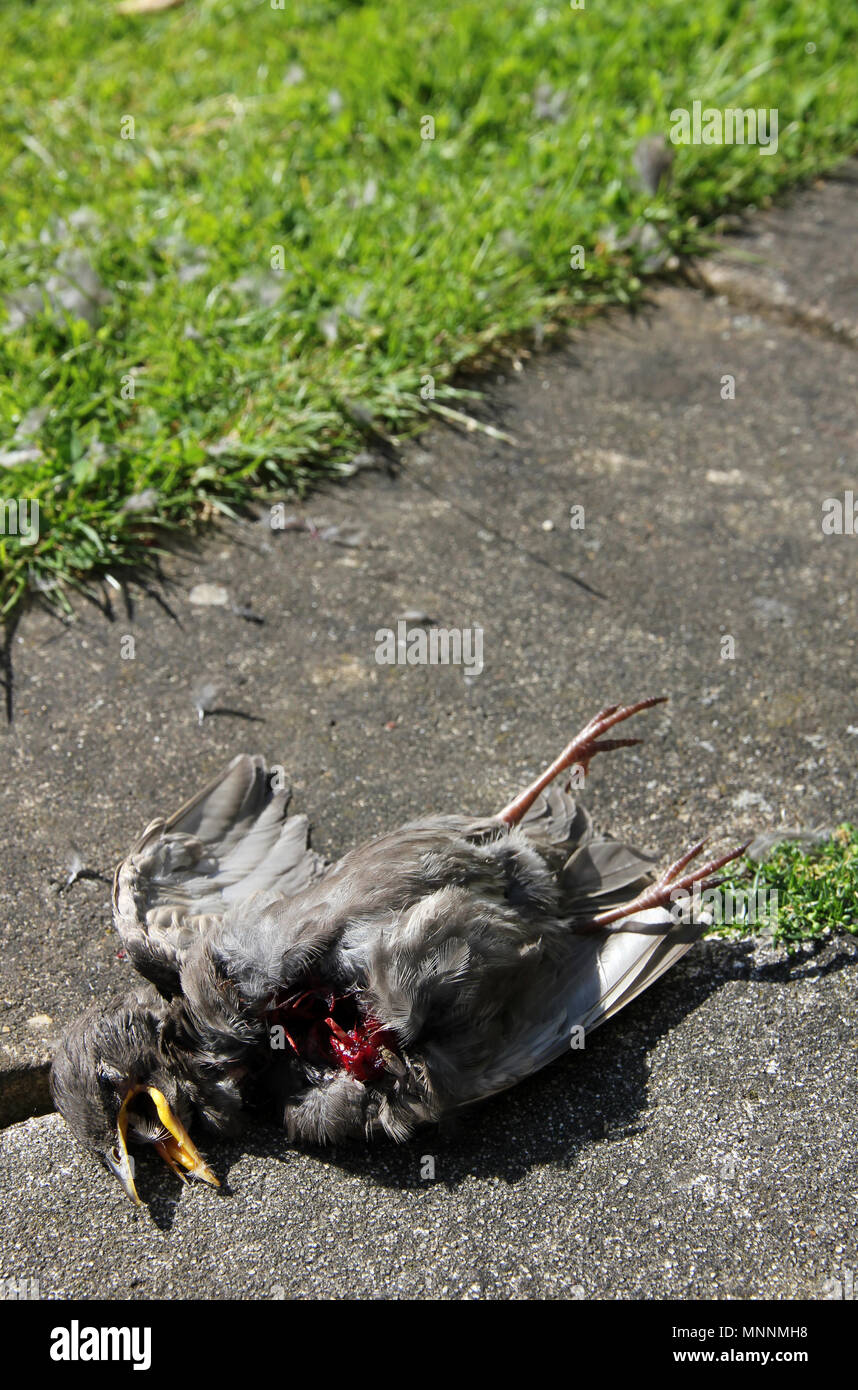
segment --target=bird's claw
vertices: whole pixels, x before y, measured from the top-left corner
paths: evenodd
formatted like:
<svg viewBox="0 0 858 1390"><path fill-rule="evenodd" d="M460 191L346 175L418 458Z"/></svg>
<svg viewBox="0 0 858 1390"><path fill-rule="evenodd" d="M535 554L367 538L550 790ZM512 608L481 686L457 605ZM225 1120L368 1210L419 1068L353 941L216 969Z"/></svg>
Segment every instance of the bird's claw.
<svg viewBox="0 0 858 1390"><path fill-rule="evenodd" d="M712 878L719 870L743 855L749 846L750 840L718 857L709 860L686 873L681 872L703 851L705 840L696 843L665 870L653 884L628 903L599 913L581 925L580 930L598 930L618 921L655 908L666 907L677 902L678 898L688 891L705 891L719 885L724 880Z"/></svg>
<svg viewBox="0 0 858 1390"><path fill-rule="evenodd" d="M586 775L591 759L599 753L639 744L641 739L602 739L603 735L616 725L640 712L665 702L668 697L647 697L628 706L612 705L603 708L567 746L556 761L533 783L499 813L498 819L511 827L519 824L542 790L563 772L574 767L580 767Z"/></svg>

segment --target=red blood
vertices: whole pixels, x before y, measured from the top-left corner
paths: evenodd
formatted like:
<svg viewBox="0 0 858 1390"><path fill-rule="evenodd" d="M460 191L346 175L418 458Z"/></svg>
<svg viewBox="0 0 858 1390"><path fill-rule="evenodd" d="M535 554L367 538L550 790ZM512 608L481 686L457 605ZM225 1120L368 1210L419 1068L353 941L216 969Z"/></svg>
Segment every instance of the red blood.
<svg viewBox="0 0 858 1390"><path fill-rule="evenodd" d="M386 1063L380 1052L381 1046L393 1051L393 1038L381 1028L377 1020L368 1016L349 1033L341 1029L333 1018L325 1020L330 1028L330 1049L339 1060L342 1067L361 1081L367 1081L381 1074L385 1069Z"/></svg>
<svg viewBox="0 0 858 1390"><path fill-rule="evenodd" d="M381 1075L387 1066L380 1050L396 1051L396 1040L372 1015L362 1012L355 994L339 995L319 983L277 1002L267 1015L269 1020L283 1026L286 1037L296 1055L314 1065L343 1069L363 1083Z"/></svg>

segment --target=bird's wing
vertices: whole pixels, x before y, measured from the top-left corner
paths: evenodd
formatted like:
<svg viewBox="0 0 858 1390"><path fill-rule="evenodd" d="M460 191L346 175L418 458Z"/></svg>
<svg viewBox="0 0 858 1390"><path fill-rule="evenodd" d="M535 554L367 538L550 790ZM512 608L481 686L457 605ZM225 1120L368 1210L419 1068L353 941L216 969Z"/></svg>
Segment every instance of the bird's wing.
<svg viewBox="0 0 858 1390"><path fill-rule="evenodd" d="M448 905L436 930L422 904L400 932L388 932L369 964L370 989L378 1017L400 1029L402 1017L435 1087L454 1105L467 1104L507 1088L569 1051L572 1044L622 1008L680 958L700 933L704 925L677 923L665 908L639 912L598 931L580 930L596 913L631 901L654 880L653 859L623 842L595 835L589 818L566 792L556 793L536 803L518 831L492 841L487 851L504 863L505 845L522 833L553 876L557 894L550 916L538 910L539 878L516 880L516 902L532 896L531 910L515 921L509 918L509 882L502 894L484 877L469 901ZM440 1018L443 1026L420 1027L423 1018L431 1025ZM529 866L521 859L520 874Z"/></svg>
<svg viewBox="0 0 858 1390"><path fill-rule="evenodd" d="M651 909L621 924L623 929L576 936L553 979L543 977L541 990L524 1002L519 1017L531 1020L499 1042L491 1059L462 1103L466 1104L505 1090L573 1049L582 1046L594 1028L616 1014L681 958L705 928L705 924L676 924L665 909Z"/></svg>
<svg viewBox="0 0 858 1390"><path fill-rule="evenodd" d="M232 907L259 892L287 897L299 892L325 871L325 861L308 846L309 825L305 815L287 817L290 789L274 790L264 761L258 756L240 755L219 775L168 820L152 821L115 873L113 895L114 921L135 968L169 997L178 992L181 967L190 946Z"/></svg>
<svg viewBox="0 0 858 1390"><path fill-rule="evenodd" d="M678 922L666 908L654 908L617 921L609 931L583 934L576 939L585 943L580 956L576 953L572 959L578 969L564 993L568 1015L588 1031L620 1010L674 964L702 934L708 919L697 922ZM654 858L621 841L606 837L593 838L573 852L559 876L563 908L572 926L610 908L629 902L655 880ZM581 962L587 963L588 942L595 969L580 971Z"/></svg>
<svg viewBox="0 0 858 1390"><path fill-rule="evenodd" d="M537 974L517 1016L528 1021L496 1048L495 1059L484 1071L477 1099L503 1090L560 1057L595 1028L621 1010L678 961L705 930L706 922L677 922L666 908L651 909L620 920L604 931L575 932L575 925L604 910L628 902L654 879L653 859L623 842L588 834L579 842L558 877L562 909L569 922L569 933L559 953L552 949L550 966Z"/></svg>

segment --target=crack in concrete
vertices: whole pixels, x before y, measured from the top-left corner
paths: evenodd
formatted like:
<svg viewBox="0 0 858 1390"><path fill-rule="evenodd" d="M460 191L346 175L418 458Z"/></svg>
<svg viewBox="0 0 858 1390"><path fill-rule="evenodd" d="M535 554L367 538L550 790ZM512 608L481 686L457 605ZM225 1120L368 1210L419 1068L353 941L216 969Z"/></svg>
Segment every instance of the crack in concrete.
<svg viewBox="0 0 858 1390"><path fill-rule="evenodd" d="M507 535L466 507L445 497L423 479L416 476L409 468L405 467L403 471L414 483L439 500L446 503L452 510L481 529L492 534L502 543L541 568L545 569L556 577L563 579L581 589L592 597L605 601L610 601L608 595L590 585L578 576L555 565L549 560L524 546L516 539Z"/></svg>
<svg viewBox="0 0 858 1390"><path fill-rule="evenodd" d="M852 350L858 350L858 326L833 319L828 311L797 299L789 293L788 289L784 284L784 297L780 300L774 287L766 278L758 279L740 267L734 267L715 261L702 261L695 267L703 289L714 295L723 295L734 308L756 311L768 320L786 324L816 337L821 337Z"/></svg>

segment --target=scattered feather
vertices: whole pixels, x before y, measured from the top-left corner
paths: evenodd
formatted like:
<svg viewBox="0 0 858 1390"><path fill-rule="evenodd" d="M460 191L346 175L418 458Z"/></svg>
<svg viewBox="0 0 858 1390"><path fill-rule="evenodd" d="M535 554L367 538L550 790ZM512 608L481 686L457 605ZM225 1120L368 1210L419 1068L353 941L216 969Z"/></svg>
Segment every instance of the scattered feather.
<svg viewBox="0 0 858 1390"><path fill-rule="evenodd" d="M155 488L147 488L141 492L132 495L125 500L121 509L124 512L136 513L154 511L157 507L160 499L160 495Z"/></svg>
<svg viewBox="0 0 858 1390"><path fill-rule="evenodd" d="M198 724L202 726L206 714L211 712L218 694L218 690L216 686L210 683L206 683L195 690L192 697L198 720Z"/></svg>
<svg viewBox="0 0 858 1390"><path fill-rule="evenodd" d="M222 585L204 582L194 586L189 593L189 602L195 605L203 606L226 607L229 603L229 594L227 589Z"/></svg>
<svg viewBox="0 0 858 1390"><path fill-rule="evenodd" d="M657 193L661 184L668 182L674 159L674 149L667 145L662 134L642 138L635 149L632 159L640 184L644 191L653 194Z"/></svg>

